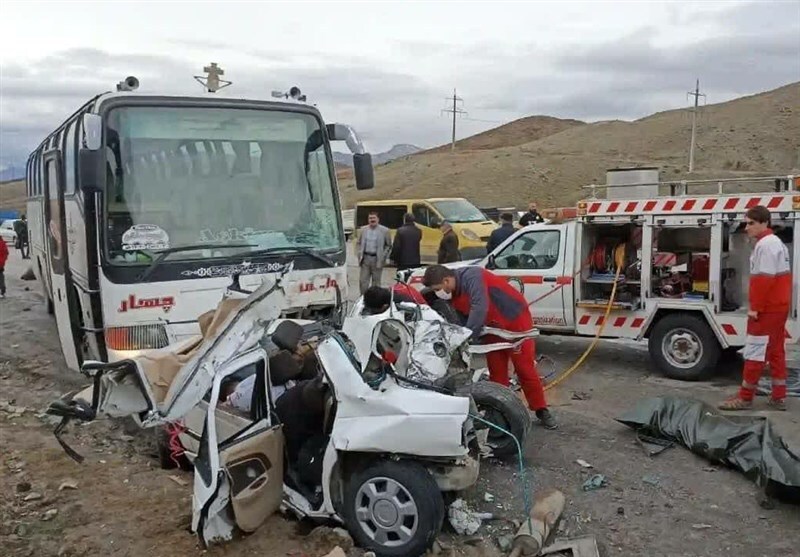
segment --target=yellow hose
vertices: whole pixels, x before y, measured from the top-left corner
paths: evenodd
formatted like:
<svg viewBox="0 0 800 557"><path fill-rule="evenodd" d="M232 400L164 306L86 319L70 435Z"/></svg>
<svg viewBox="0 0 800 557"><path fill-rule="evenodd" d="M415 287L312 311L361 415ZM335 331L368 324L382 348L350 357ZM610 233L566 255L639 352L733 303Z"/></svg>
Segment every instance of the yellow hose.
<svg viewBox="0 0 800 557"><path fill-rule="evenodd" d="M593 340L584 352L572 366L566 370L558 377L543 387L546 392L555 387L567 378L582 365L599 341L602 333L608 320L614 302L620 274L624 265L625 251L625 244L619 244L615 250L614 257L616 265L616 270L610 298L606 307L602 323L599 328Z"/></svg>

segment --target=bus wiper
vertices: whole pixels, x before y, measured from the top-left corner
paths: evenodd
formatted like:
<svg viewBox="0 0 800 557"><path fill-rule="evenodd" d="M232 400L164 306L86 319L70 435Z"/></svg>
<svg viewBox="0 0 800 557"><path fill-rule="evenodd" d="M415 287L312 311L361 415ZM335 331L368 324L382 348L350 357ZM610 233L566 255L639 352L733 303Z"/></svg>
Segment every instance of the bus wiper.
<svg viewBox="0 0 800 557"><path fill-rule="evenodd" d="M289 252L293 251L314 258L328 266L332 267L336 266L336 262L327 256L312 247L308 245L301 245L299 246L278 246L256 250L243 254L245 258L279 252Z"/></svg>
<svg viewBox="0 0 800 557"><path fill-rule="evenodd" d="M215 243L205 243L182 246L178 246L157 251L158 256L151 263L138 277L137 282L145 282L152 274L171 254L188 251L192 251L209 249L230 248L258 247L254 244L236 243L238 244Z"/></svg>

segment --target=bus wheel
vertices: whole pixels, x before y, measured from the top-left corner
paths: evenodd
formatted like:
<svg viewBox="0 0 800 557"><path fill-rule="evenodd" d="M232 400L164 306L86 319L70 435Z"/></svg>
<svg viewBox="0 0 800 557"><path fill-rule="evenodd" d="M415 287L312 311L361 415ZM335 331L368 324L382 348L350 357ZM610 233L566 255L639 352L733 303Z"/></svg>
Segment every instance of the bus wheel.
<svg viewBox="0 0 800 557"><path fill-rule="evenodd" d="M704 379L716 366L720 357L721 348L714 334L702 317L688 313L674 313L665 316L655 324L650 334L648 347L651 358L666 376L675 379L694 381Z"/></svg>

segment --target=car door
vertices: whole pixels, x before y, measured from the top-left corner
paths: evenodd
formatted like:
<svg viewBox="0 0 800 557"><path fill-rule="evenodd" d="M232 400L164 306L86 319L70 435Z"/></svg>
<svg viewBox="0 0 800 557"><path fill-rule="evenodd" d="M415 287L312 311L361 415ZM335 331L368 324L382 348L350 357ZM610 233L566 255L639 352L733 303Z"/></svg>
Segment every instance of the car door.
<svg viewBox="0 0 800 557"><path fill-rule="evenodd" d="M282 501L284 464L284 438L281 424L272 424L270 402L265 390L269 382L268 367L265 353L258 349L225 365L225 370L215 377L207 405L204 427L197 456L194 461L195 469L192 528L205 546L215 541L231 539L235 526L245 532L253 532L272 514L278 510ZM226 430L233 422L224 415L233 413L220 398L224 381L261 359L265 366L260 366L254 389L249 423L231 436Z"/></svg>
<svg viewBox="0 0 800 557"><path fill-rule="evenodd" d="M565 260L567 237L567 226L562 224L544 226L512 236L487 259L487 267L497 274L505 277L526 297L536 326L547 329L567 329L568 325L565 316L565 295L571 287L571 277L565 276Z"/></svg>

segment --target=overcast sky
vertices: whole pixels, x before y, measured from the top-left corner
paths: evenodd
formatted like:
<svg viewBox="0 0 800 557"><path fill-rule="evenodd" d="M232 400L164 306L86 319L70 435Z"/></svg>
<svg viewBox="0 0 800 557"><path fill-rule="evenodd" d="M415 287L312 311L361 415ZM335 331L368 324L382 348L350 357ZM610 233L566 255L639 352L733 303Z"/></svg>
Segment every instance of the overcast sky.
<svg viewBox="0 0 800 557"><path fill-rule="evenodd" d="M611 118L632 119L660 110L687 106L686 94L698 76L709 102L718 102L800 81L800 0L740 2L396 2L181 2L63 1L43 2L3 0L0 42L0 165L20 164L40 140L91 95L110 88L128 74L140 78L142 92L200 94L202 89L192 78L209 61L219 62L235 85L225 91L232 96L267 98L271 90L298 85L329 121L352 123L374 153L399 142L427 147L450 141L450 120L440 113L455 86L469 115L458 122L459 138L526 115L546 114L592 121Z"/></svg>

